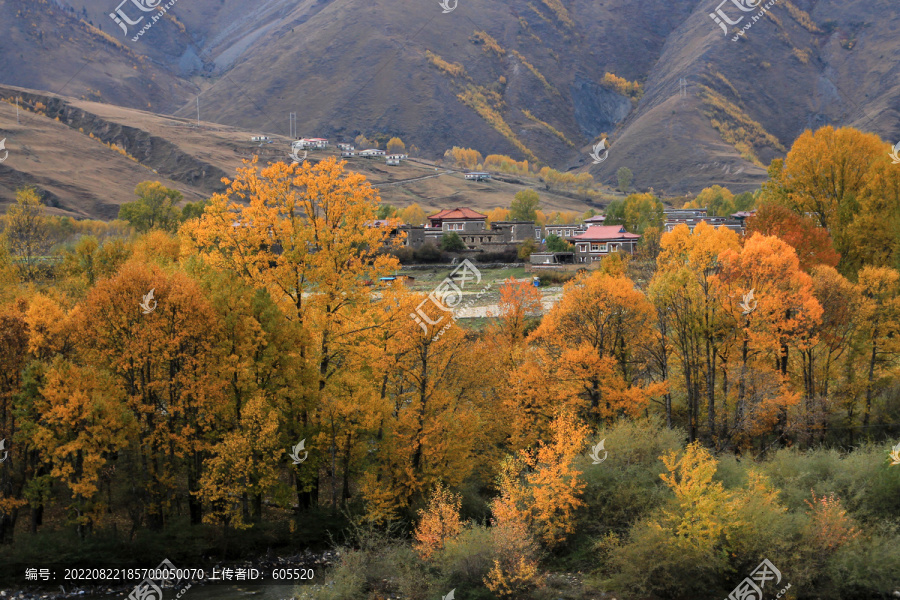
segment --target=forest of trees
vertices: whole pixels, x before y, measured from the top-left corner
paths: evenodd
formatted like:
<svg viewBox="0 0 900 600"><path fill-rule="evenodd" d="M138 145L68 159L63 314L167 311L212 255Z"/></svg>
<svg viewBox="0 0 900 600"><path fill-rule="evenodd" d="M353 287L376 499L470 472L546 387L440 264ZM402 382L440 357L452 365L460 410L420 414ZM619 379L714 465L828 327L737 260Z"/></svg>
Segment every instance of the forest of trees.
<svg viewBox="0 0 900 600"><path fill-rule="evenodd" d="M397 284L374 291L370 283L399 270L389 226L374 227L380 199L364 178L331 159L315 164L248 164L202 207L177 215L169 194L148 185L138 189L167 216L159 221L138 205L123 211L147 226L127 237L86 235L60 247L54 263L29 241L45 239L53 221L37 212L34 192L25 190L5 218L0 264L0 434L10 455L0 466L0 541L24 558L53 534L73 548L108 548L99 542L159 544L163 532L204 540L185 545L182 552L238 553L256 543L301 548L349 528L333 587L320 598L383 598L385 580L411 599L438 597L454 587L459 598L550 598L557 572L581 571L590 585L629 597L679 598L724 597L766 557L792 585L788 598L888 598L900 579L900 467L891 467L887 452L900 435L900 168L889 163L888 145L870 133L825 128L802 135L784 159L773 162L746 235L702 225L661 234L623 208L622 218L650 231L636 257L615 256L566 284L560 302L540 317L540 290L511 279L500 288L500 314L479 327L423 325L410 317L425 298ZM594 465L587 452L603 440L609 459ZM648 193L632 200L655 214L661 205ZM287 453L303 439L308 457L297 465Z"/></svg>

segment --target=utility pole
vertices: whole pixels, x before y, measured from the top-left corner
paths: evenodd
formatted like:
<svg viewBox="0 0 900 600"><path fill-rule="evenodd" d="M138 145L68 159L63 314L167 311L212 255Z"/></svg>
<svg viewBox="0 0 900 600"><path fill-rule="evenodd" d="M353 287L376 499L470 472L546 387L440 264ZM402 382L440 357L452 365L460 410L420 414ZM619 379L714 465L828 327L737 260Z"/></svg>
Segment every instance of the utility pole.
<svg viewBox="0 0 900 600"><path fill-rule="evenodd" d="M290 135L292 140L296 139L297 135L296 118L296 113L293 112L289 113L290 127Z"/></svg>
<svg viewBox="0 0 900 600"><path fill-rule="evenodd" d="M196 99L197 107L197 126L200 127L200 113L199 94Z"/></svg>
<svg viewBox="0 0 900 600"><path fill-rule="evenodd" d="M19 124L19 110L18 95L16 98L16 110L17 124Z"/></svg>

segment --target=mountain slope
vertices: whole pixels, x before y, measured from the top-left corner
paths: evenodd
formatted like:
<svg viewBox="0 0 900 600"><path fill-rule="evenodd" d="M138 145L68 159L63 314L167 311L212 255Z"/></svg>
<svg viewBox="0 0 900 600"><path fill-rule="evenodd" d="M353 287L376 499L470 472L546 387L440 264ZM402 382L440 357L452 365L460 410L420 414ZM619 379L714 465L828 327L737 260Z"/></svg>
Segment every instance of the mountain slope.
<svg viewBox="0 0 900 600"><path fill-rule="evenodd" d="M253 132L204 122L197 122L104 104L85 101L0 85L0 130L6 149L0 155L0 213L14 200L16 190L27 185L36 186L53 213L79 218L115 219L122 203L134 201L134 189L140 181L153 180L182 192L186 201L198 201L226 188L221 179L257 156L260 164L289 160L290 139L273 135L272 145L249 141ZM483 210L509 205L518 191L539 185L536 180L505 177L486 182L468 182L461 173L423 161L405 161L400 167L388 167L383 160L351 158L346 168L361 173L376 187L383 201L402 207L415 202L426 210L466 205ZM583 212L588 206L583 200L560 193L542 192L542 205L546 211L565 210ZM333 150L308 154L312 163L338 154ZM13 98L20 99L18 122Z"/></svg>
<svg viewBox="0 0 900 600"><path fill-rule="evenodd" d="M23 57L11 65L0 63L0 82L65 93L195 119L198 91L202 119L245 130L288 135L290 112L297 113L299 134L351 139L360 133L383 140L396 134L434 159L454 145L541 162L560 169L589 169L598 180L613 185L618 167L630 167L638 188L679 195L719 182L739 191L758 187L772 158L782 155L803 129L827 124L855 126L900 140L897 24L900 14L888 0L849 4L835 0L779 0L737 43L709 18L719 5L733 20L742 14L733 4L707 0L529 0L521 4L497 0L459 0L456 10L444 15L437 0L398 3L387 0L261 0L250 5L239 0L180 0L135 43L107 16L116 8L116 1L56 0L46 17L35 12L46 4L37 0L0 0L2 50ZM602 133L613 142L608 161L593 166L587 152ZM142 13L126 2L133 19ZM64 31L75 41L62 43ZM683 97L679 81L688 83Z"/></svg>

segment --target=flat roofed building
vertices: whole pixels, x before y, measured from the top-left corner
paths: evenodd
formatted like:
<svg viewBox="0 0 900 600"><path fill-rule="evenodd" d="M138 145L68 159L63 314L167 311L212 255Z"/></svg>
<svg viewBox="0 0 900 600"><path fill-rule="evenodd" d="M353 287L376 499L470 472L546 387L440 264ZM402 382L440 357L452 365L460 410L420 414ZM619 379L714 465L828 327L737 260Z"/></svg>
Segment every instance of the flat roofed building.
<svg viewBox="0 0 900 600"><path fill-rule="evenodd" d="M604 257L615 252L622 251L634 254L640 235L627 232L623 226L591 226L583 233L576 236L571 240L575 245L575 251L577 262L584 263L589 263L600 260Z"/></svg>

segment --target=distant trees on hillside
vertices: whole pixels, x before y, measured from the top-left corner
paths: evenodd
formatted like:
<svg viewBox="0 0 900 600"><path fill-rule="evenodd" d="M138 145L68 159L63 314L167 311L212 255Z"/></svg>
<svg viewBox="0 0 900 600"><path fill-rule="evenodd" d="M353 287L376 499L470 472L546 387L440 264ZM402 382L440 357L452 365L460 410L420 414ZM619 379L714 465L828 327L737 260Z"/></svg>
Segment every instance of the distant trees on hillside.
<svg viewBox="0 0 900 600"><path fill-rule="evenodd" d="M633 181L633 173L629 168L622 166L617 171L617 182L619 191L623 193L628 193Z"/></svg>
<svg viewBox="0 0 900 600"><path fill-rule="evenodd" d="M386 146L386 150L388 154L401 154L406 152L406 146L402 139L398 137L392 137L388 142Z"/></svg>
<svg viewBox="0 0 900 600"><path fill-rule="evenodd" d="M445 152L444 158L451 164L463 169L472 170L479 168L483 161L481 153L476 150L469 148L465 148L453 147Z"/></svg>

